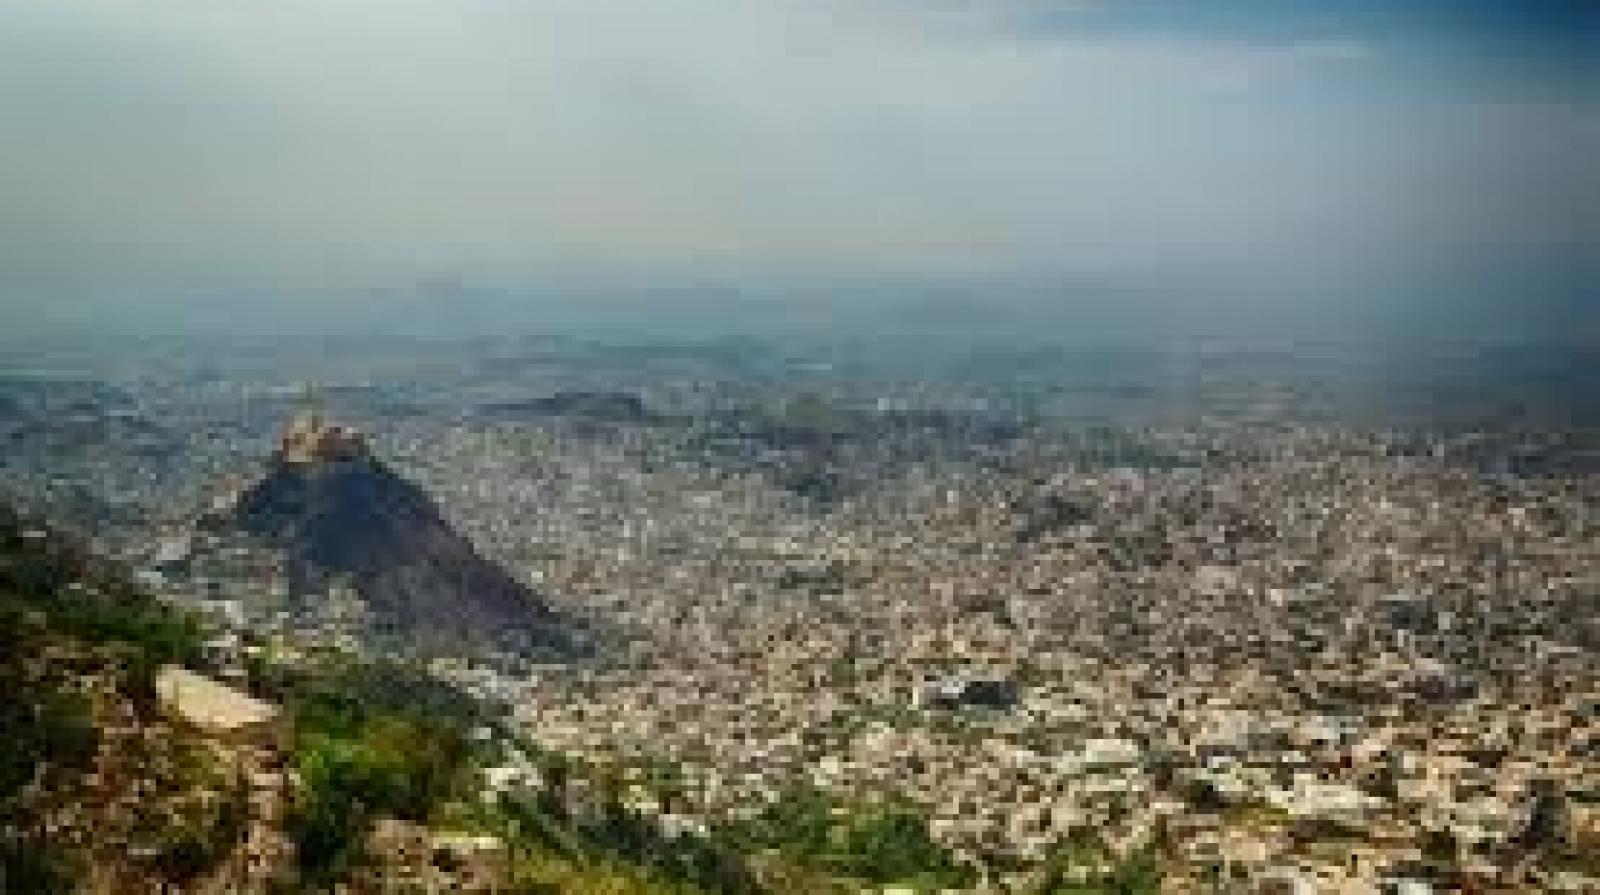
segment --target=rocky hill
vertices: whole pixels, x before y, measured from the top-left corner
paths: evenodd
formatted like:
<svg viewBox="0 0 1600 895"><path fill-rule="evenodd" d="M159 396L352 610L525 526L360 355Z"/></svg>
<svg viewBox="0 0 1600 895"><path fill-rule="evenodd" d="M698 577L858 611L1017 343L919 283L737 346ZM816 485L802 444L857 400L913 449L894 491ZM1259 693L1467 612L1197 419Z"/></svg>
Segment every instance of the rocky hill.
<svg viewBox="0 0 1600 895"><path fill-rule="evenodd" d="M547 654L571 651L570 627L538 596L497 565L479 555L467 539L452 528L426 493L373 456L358 433L313 419L296 421L284 434L266 472L234 505L233 523L283 551L300 591L315 591L335 580L348 581L365 604L373 634L423 652L451 652L476 648Z"/></svg>

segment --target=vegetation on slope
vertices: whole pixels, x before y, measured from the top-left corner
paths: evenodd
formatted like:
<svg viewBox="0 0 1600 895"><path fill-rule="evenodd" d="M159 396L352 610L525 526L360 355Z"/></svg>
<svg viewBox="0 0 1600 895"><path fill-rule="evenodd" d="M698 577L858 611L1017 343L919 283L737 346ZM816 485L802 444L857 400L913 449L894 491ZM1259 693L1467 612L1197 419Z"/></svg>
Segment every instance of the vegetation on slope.
<svg viewBox="0 0 1600 895"><path fill-rule="evenodd" d="M297 779L282 826L294 847L294 865L282 880L282 892L325 892L375 871L381 856L368 854L369 833L378 820L391 817L430 829L493 834L507 847L510 893L640 895L820 895L891 883L929 889L971 882L970 871L930 839L922 818L905 805L845 806L815 791L797 790L754 819L701 833L665 834L656 820L632 805L629 782L615 768L586 765L517 744L538 762L542 786L485 801L480 770L503 760L505 747L516 739L487 707L412 665L318 653L284 665L254 658L247 667L252 692L284 708L292 733L283 758ZM246 811L241 785L211 758L205 743L167 725L153 705L155 670L170 662L202 668L203 625L141 592L115 565L99 561L69 539L31 524L0 507L0 730L0 892L68 892L95 866L115 865L147 884L184 886L217 865L239 841ZM119 826L94 823L103 793L84 784L94 767L114 769L126 794L154 788L164 794L163 811L138 812ZM82 841L63 842L45 834L52 818L76 818ZM648 781L670 802L671 767ZM106 740L114 727L125 740Z"/></svg>

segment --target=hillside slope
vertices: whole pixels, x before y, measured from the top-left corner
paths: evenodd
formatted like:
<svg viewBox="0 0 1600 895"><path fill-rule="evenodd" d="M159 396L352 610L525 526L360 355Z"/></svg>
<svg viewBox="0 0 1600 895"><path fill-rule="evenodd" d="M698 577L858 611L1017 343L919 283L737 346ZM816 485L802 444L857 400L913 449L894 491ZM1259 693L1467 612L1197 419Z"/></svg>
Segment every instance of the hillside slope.
<svg viewBox="0 0 1600 895"><path fill-rule="evenodd" d="M520 759L523 772L545 777L545 787L487 800L486 768L504 765L518 750L492 710L412 665L361 661L344 655L248 644L243 661L217 664L206 657L205 632L194 620L140 592L116 565L96 559L72 539L0 507L0 818L0 895L307 895L337 891L360 895L404 891L498 892L507 895L763 895L776 890L757 884L738 856L711 841L666 838L612 793L590 799L599 784L553 755ZM239 732L196 721L161 683L175 675L189 681L222 681L239 699L273 708L273 722ZM782 887L785 893L837 890Z"/></svg>

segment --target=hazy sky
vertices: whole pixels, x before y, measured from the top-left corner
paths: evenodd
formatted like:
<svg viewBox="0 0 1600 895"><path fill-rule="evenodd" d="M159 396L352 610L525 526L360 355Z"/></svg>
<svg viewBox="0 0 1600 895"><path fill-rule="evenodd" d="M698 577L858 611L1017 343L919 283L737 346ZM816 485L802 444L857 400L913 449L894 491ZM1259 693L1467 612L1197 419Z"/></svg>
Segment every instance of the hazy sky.
<svg viewBox="0 0 1600 895"><path fill-rule="evenodd" d="M321 2L9 0L0 11L0 306L15 322L153 296L340 294L444 279L514 291L573 278L719 275L776 284L807 278L1018 278L1180 289L1185 282L1290 294L1460 288L1504 290L1506 302L1576 300L1600 248L1600 117L1595 20L1579 2L1066 0L408 0Z"/></svg>

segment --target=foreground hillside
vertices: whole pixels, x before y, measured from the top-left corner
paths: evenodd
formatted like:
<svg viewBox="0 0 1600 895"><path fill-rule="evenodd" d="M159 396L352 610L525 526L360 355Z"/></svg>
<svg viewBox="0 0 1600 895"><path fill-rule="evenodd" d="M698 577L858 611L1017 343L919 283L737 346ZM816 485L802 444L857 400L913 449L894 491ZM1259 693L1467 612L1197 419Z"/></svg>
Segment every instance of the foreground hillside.
<svg viewBox="0 0 1600 895"><path fill-rule="evenodd" d="M114 566L91 557L70 539L0 508L0 730L0 893L244 893L461 891L705 895L849 892L901 881L922 890L970 881L928 838L919 818L889 809L854 812L801 796L736 830L671 831L639 809L642 786L622 769L583 766L518 745L490 710L409 666L357 662L339 655L301 652L284 644L250 643L227 661L197 621L142 594Z"/></svg>
<svg viewBox="0 0 1600 895"><path fill-rule="evenodd" d="M434 885L506 892L637 892L756 891L735 866L705 888L606 851L607 843L557 811L530 806L484 806L480 797L481 771L493 758L492 719L458 693L404 667L357 664L330 655L278 662L258 648L231 686L175 667L186 664L212 673L202 631L195 621L148 598L68 539L0 509L0 730L0 891L9 893L286 892L427 890ZM165 685L178 676L205 689L207 700L184 703ZM268 717L234 725L227 700L267 707ZM659 861L691 863L699 856L662 849Z"/></svg>

